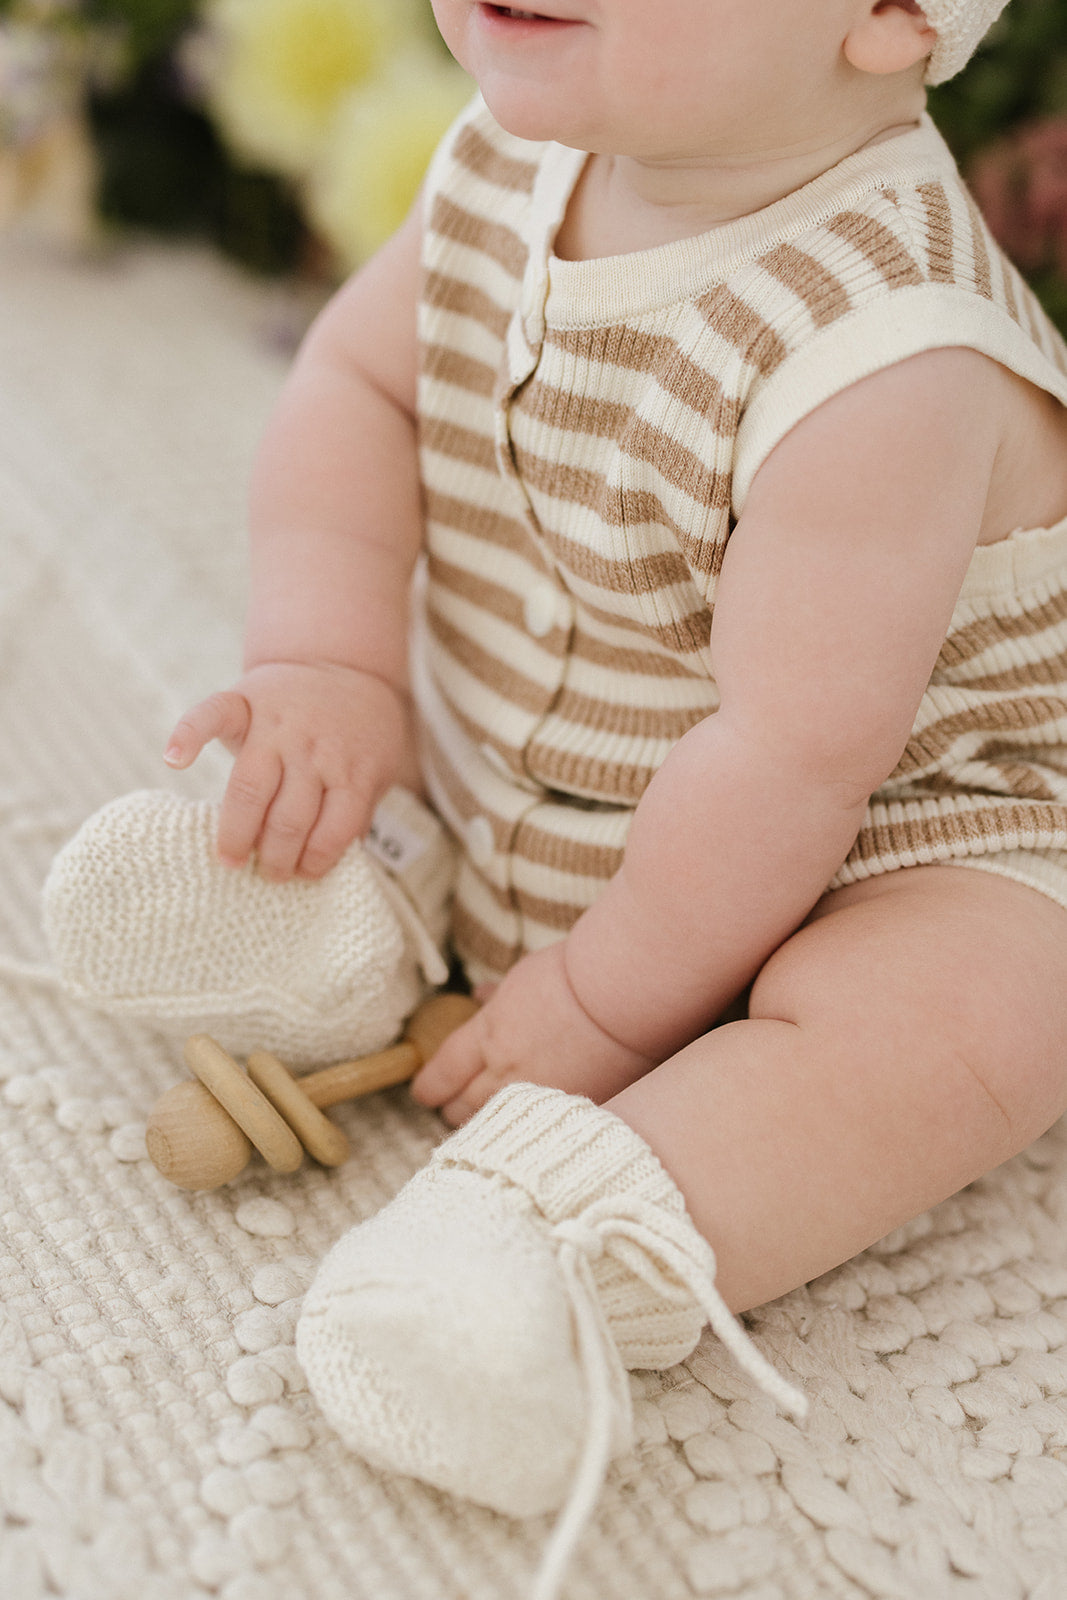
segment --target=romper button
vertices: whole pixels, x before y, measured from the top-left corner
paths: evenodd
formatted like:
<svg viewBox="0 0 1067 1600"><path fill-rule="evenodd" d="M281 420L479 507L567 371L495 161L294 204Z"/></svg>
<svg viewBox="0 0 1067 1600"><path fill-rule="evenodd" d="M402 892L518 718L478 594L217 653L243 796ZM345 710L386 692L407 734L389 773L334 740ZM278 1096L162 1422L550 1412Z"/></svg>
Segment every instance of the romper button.
<svg viewBox="0 0 1067 1600"><path fill-rule="evenodd" d="M478 815L471 820L466 831L466 843L471 858L476 866L484 868L488 866L495 854L495 838L493 828L489 818L483 815Z"/></svg>
<svg viewBox="0 0 1067 1600"><path fill-rule="evenodd" d="M556 620L557 608L557 596L554 586L548 580L542 580L536 584L526 597L523 610L525 624L530 634L537 638L544 638L552 629Z"/></svg>

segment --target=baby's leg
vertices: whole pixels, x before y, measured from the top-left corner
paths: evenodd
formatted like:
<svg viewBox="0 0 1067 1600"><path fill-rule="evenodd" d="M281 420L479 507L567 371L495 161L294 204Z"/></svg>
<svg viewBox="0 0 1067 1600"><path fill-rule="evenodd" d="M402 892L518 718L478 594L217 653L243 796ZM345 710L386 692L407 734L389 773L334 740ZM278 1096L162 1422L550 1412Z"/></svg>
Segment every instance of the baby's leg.
<svg viewBox="0 0 1067 1600"><path fill-rule="evenodd" d="M716 1251L719 1289L736 1312L765 1302L828 1270L1001 1163L1040 1135L1067 1108L1067 912L1034 890L982 871L942 867L901 870L827 895L807 923L770 958L753 986L748 1019L723 1025L617 1096L608 1106L651 1145L686 1197L691 1216Z"/></svg>

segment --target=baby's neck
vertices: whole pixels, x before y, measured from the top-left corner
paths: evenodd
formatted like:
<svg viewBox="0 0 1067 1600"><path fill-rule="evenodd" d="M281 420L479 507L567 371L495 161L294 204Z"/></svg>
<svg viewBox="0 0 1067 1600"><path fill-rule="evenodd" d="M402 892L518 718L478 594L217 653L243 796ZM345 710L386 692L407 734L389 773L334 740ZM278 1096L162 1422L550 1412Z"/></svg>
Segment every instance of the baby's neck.
<svg viewBox="0 0 1067 1600"><path fill-rule="evenodd" d="M761 154L758 158L696 159L649 161L630 156L592 155L586 163L555 241L555 253L563 259L579 260L628 253L692 237L754 213L790 195L859 150L904 133L916 125L917 118L875 130L855 130L835 141L813 148Z"/></svg>

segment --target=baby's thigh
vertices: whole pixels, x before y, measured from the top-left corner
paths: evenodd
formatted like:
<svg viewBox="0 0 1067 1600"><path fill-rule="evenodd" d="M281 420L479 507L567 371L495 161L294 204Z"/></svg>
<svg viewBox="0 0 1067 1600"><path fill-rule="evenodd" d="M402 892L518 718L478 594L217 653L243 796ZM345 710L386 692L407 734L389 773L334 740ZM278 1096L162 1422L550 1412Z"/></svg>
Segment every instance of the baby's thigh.
<svg viewBox="0 0 1067 1600"><path fill-rule="evenodd" d="M793 1021L869 1058L882 1052L898 1064L903 1082L913 1070L937 1072L939 1065L967 1066L1005 1117L1005 1157L1031 1142L1067 1109L1067 911L1046 894L991 872L945 866L903 869L827 894L804 924L767 962L753 985L748 1015Z"/></svg>

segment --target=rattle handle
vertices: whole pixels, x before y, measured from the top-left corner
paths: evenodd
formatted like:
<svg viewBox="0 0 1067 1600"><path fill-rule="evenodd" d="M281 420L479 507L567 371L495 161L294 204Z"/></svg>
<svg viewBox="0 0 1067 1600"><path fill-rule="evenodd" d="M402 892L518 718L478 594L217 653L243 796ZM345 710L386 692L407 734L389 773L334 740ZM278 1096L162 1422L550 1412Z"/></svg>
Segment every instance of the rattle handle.
<svg viewBox="0 0 1067 1600"><path fill-rule="evenodd" d="M300 1078L299 1086L316 1107L322 1109L405 1082L411 1078L422 1063L422 1053L413 1042L403 1041L397 1045L367 1057L342 1062Z"/></svg>

